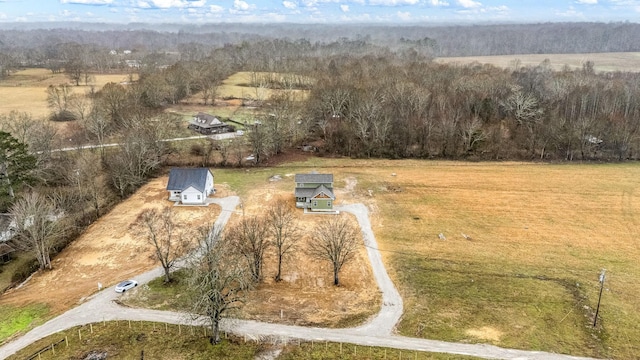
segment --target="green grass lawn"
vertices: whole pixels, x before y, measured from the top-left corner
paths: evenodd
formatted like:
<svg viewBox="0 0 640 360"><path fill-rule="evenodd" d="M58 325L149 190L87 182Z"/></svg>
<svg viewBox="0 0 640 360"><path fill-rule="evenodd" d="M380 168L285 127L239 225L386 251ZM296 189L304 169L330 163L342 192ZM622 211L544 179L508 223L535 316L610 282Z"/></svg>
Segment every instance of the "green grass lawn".
<svg viewBox="0 0 640 360"><path fill-rule="evenodd" d="M42 349L47 348L41 355L41 359L83 359L92 353L107 353L109 359L168 359L253 359L266 346L252 342L245 342L241 339L230 337L225 339L223 334L223 342L215 346L210 345L204 327L183 326L146 322L139 322L117 321L80 326L65 330L38 341L12 355L7 359L24 359L36 353ZM51 349L52 343L56 345Z"/></svg>
<svg viewBox="0 0 640 360"><path fill-rule="evenodd" d="M47 307L41 304L34 304L20 307L16 307L4 305L0 308L0 343L1 343L14 334L24 331L42 323L43 318L49 311Z"/></svg>
<svg viewBox="0 0 640 360"><path fill-rule="evenodd" d="M188 269L180 269L172 273L173 278L171 283L164 283L164 276L156 278L147 284L136 289L136 292L128 292L122 299L123 303L133 307L141 307L160 310L191 311L191 305L188 298L185 294L188 286Z"/></svg>
<svg viewBox="0 0 640 360"><path fill-rule="evenodd" d="M355 360L378 359L398 359L439 360L471 360L480 358L468 356L414 351L348 344L317 342L305 342L297 346L290 346L283 350L277 359L282 360L309 359L346 359Z"/></svg>
<svg viewBox="0 0 640 360"><path fill-rule="evenodd" d="M325 342L300 342L295 340L271 339L259 343L240 337L222 334L222 343L214 346L209 343L205 328L193 326L181 326L161 323L117 321L74 327L37 341L8 358L12 360L23 359L41 352L40 359L84 359L90 354L106 354L111 359L152 359L239 359L255 359L258 355L275 350L281 351L276 359L286 360L293 359L350 359L354 360L375 359L466 360L479 359L474 357L375 347ZM270 340L277 340L277 344L272 344Z"/></svg>

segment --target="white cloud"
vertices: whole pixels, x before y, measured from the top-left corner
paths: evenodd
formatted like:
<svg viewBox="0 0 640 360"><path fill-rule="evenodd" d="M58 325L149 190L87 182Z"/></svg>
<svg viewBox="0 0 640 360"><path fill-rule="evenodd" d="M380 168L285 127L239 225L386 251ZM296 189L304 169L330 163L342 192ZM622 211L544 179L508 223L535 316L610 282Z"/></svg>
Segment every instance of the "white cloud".
<svg viewBox="0 0 640 360"><path fill-rule="evenodd" d="M345 12L349 12L350 10L349 5L342 4L341 6L340 4L340 7L341 11Z"/></svg>
<svg viewBox="0 0 640 360"><path fill-rule="evenodd" d="M74 14L70 11L65 9L66 10L62 10L61 13L62 16L67 17L72 15Z"/></svg>
<svg viewBox="0 0 640 360"><path fill-rule="evenodd" d="M297 4L291 1L283 1L283 3L282 3L285 8L290 9L292 10L297 8Z"/></svg>
<svg viewBox="0 0 640 360"><path fill-rule="evenodd" d="M61 3L64 4L68 3L73 4L78 4L97 5L105 5L112 4L114 0L60 0Z"/></svg>
<svg viewBox="0 0 640 360"><path fill-rule="evenodd" d="M576 3L579 4L597 4L598 2L598 0L576 0Z"/></svg>
<svg viewBox="0 0 640 360"><path fill-rule="evenodd" d="M564 11L560 11L556 12L556 15L561 17L576 18L583 18L584 16L583 12L578 11L572 6L570 6L568 10Z"/></svg>
<svg viewBox="0 0 640 360"><path fill-rule="evenodd" d="M419 3L419 0L369 0L369 4L372 5L395 6L404 5L415 5Z"/></svg>
<svg viewBox="0 0 640 360"><path fill-rule="evenodd" d="M206 4L206 0L198 0L194 1L186 0L138 0L135 6L142 8L158 8L162 9L179 8L191 8L204 7Z"/></svg>
<svg viewBox="0 0 640 360"><path fill-rule="evenodd" d="M457 3L461 6L468 9L471 8L476 8L481 6L483 5L479 2L472 0L457 0Z"/></svg>
<svg viewBox="0 0 640 360"><path fill-rule="evenodd" d="M398 18L399 18L404 21L408 21L411 20L411 13L409 12L404 12L398 11L397 14Z"/></svg>
<svg viewBox="0 0 640 360"><path fill-rule="evenodd" d="M447 1L441 0L429 0L429 3L433 6L449 6L449 3Z"/></svg>
<svg viewBox="0 0 640 360"><path fill-rule="evenodd" d="M222 6L216 5L210 5L210 12L213 13L220 13L224 11L224 8Z"/></svg>
<svg viewBox="0 0 640 360"><path fill-rule="evenodd" d="M242 0L234 0L234 4L233 5L234 9L238 10L239 11L246 11L250 9L251 7L248 3Z"/></svg>

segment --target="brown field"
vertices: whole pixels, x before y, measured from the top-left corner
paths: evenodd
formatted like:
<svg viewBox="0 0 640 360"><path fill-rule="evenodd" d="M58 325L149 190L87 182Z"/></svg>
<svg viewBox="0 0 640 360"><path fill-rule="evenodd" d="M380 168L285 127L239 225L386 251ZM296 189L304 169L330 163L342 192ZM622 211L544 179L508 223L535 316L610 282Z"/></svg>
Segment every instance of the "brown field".
<svg viewBox="0 0 640 360"><path fill-rule="evenodd" d="M223 85L218 88L218 97L223 98L237 98L242 99L265 100L283 90L274 90L266 88L247 86L250 82L251 72L238 72L223 81ZM295 94L304 97L308 91L301 90L287 90Z"/></svg>
<svg viewBox="0 0 640 360"><path fill-rule="evenodd" d="M243 192L264 186L271 175L315 170L335 173L337 187L344 188L348 182L355 185L352 191L339 194L337 202L365 202L372 208L372 221L386 264L405 301L405 314L397 330L404 335L464 342L485 342L501 346L618 359L633 359L640 351L636 340L640 335L639 298L640 250L638 246L640 203L637 180L640 176L639 164L559 164L489 163L331 159L312 158L305 162L249 171L217 170L217 180L226 179ZM597 328L592 326L599 288L598 275L603 267L608 270ZM293 186L285 177L277 186L284 190Z"/></svg>
<svg viewBox="0 0 640 360"><path fill-rule="evenodd" d="M165 198L166 176L151 181L132 196L95 222L75 241L53 260L53 270L36 273L23 287L6 292L0 296L0 305L5 304L17 306L36 303L46 303L54 316L80 303L87 297L97 291L98 281L107 287L120 281L159 266L153 257L153 248L142 239L134 237L129 231L129 226L144 209L172 205ZM219 206L207 207L177 207L173 208L180 222L186 226L190 226L213 221L219 213Z"/></svg>
<svg viewBox="0 0 640 360"><path fill-rule="evenodd" d="M0 81L0 114L6 114L13 110L30 113L35 117L46 117L50 112L47 102L46 88L50 85L71 84L68 78L63 74L52 74L48 69L26 69L11 74L8 78ZM94 86L99 89L109 82L115 82L120 83L128 80L129 74L95 74ZM73 86L73 92L80 94L87 93L91 87L82 85L80 86Z"/></svg>
<svg viewBox="0 0 640 360"><path fill-rule="evenodd" d="M578 54L532 54L493 56L451 57L436 58L435 62L444 63L465 65L474 63L489 64L504 68L513 68L514 64L518 61L520 66L537 66L546 59L550 60L552 68L556 70L561 70L566 65L573 69L579 69L587 61L593 61L595 72L612 72L617 71L632 72L636 72L640 71L640 53L636 52L630 52L626 53L600 53Z"/></svg>

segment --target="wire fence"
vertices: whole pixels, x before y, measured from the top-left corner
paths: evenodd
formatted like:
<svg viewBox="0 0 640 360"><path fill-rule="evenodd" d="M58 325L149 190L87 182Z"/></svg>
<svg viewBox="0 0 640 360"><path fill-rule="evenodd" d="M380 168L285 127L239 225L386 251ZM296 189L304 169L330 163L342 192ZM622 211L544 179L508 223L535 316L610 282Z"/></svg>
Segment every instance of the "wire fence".
<svg viewBox="0 0 640 360"><path fill-rule="evenodd" d="M132 330L140 336L169 335L173 337L180 336L188 340L188 338L200 340L212 335L210 326L204 325L188 325L123 320L88 324L68 330L53 337L53 341L27 356L18 358L29 360L43 360L67 358L76 350L87 344L93 343L97 338L112 333L123 333L122 329ZM220 330L220 339L227 339L232 338L235 343L253 343L259 348L276 349L285 350L290 354L284 358L304 359L407 359L433 359L432 353L412 350L405 350L327 341L323 340L310 341L282 336L233 335ZM110 356L103 350L93 350L83 355L87 358L96 359L106 359ZM142 348L136 358L145 359L145 353Z"/></svg>

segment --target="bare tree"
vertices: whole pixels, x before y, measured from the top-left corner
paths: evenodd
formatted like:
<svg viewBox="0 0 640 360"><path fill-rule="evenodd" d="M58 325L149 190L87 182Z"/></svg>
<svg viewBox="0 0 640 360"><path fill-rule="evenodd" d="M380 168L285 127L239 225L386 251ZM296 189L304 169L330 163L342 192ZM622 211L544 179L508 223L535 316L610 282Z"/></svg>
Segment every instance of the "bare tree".
<svg viewBox="0 0 640 360"><path fill-rule="evenodd" d="M104 204L112 193L106 185L102 167L102 163L96 153L91 151L80 151L72 164L65 169L58 170L61 173L66 173L66 178L68 183L74 186L73 192L82 203L81 208L84 213L85 202L89 202L93 209L96 220L101 214L101 209Z"/></svg>
<svg viewBox="0 0 640 360"><path fill-rule="evenodd" d="M136 234L145 238L148 243L153 246L156 258L161 264L164 271L165 283L171 282L171 271L179 257L185 254L189 250L191 235L188 230L181 228L176 224L173 213L170 207L165 207L161 210L153 209L146 209L137 218L133 225L133 229Z"/></svg>
<svg viewBox="0 0 640 360"><path fill-rule="evenodd" d="M267 236L267 224L263 219L255 216L243 216L240 222L233 227L229 232L234 247L239 254L244 258L247 263L251 276L252 282L259 282L262 276L262 268L265 250L270 246Z"/></svg>
<svg viewBox="0 0 640 360"><path fill-rule="evenodd" d="M84 120L83 124L88 133L94 136L98 142L98 145L100 145L100 153L102 158L104 158L105 150L103 146L105 142L106 137L110 134L113 124L111 118L103 111L96 107L94 107L87 117Z"/></svg>
<svg viewBox="0 0 640 360"><path fill-rule="evenodd" d="M72 94L68 100L69 104L70 111L74 114L75 118L79 120L84 121L88 115L91 111L93 106L91 98L86 94Z"/></svg>
<svg viewBox="0 0 640 360"><path fill-rule="evenodd" d="M254 156L256 164L260 163L262 159L262 155L268 155L269 143L268 131L262 123L263 122L257 122L250 126L247 130L247 139L251 147Z"/></svg>
<svg viewBox="0 0 640 360"><path fill-rule="evenodd" d="M215 344L220 342L219 328L220 320L224 314L239 308L245 302L246 294L250 289L251 283L248 271L243 262L235 258L226 239L222 238L220 229L203 226L198 231L199 244L197 252L198 256L191 265L190 294L192 301L192 313L199 315L205 315L210 321L211 330L210 343Z"/></svg>
<svg viewBox="0 0 640 360"><path fill-rule="evenodd" d="M295 248L301 237L300 231L295 213L287 200L280 199L270 208L267 217L268 232L271 236L272 243L275 248L278 262L277 271L275 278L277 282L281 281L283 259L288 255L295 250Z"/></svg>
<svg viewBox="0 0 640 360"><path fill-rule="evenodd" d="M62 228L58 221L58 212L55 206L50 200L36 192L32 192L27 194L13 205L10 211L12 218L16 225L16 233L12 240L16 247L24 251L32 252L36 258L40 266L40 270L52 268L51 263L50 254L53 249L56 242L60 237Z"/></svg>
<svg viewBox="0 0 640 360"><path fill-rule="evenodd" d="M360 240L357 229L349 222L348 218L336 216L317 224L313 232L313 240L309 244L308 251L310 255L320 260L327 260L333 265L334 285L339 287L339 273L344 265L353 259L358 247Z"/></svg>
<svg viewBox="0 0 640 360"><path fill-rule="evenodd" d="M146 121L133 122L122 140L121 146L115 151L109 152L105 158L105 163L108 177L113 187L119 192L120 196L124 197L136 190L148 177L162 165L170 149L168 143L160 141L167 132L174 129L171 117L159 116L155 121L150 119Z"/></svg>
<svg viewBox="0 0 640 360"><path fill-rule="evenodd" d="M537 137L543 111L540 107L537 98L532 94L528 93L524 93L520 87L515 87L511 96L503 104L504 108L511 114L519 126L520 125L525 126L529 134L529 149L532 155L535 151Z"/></svg>
<svg viewBox="0 0 640 360"><path fill-rule="evenodd" d="M68 110L69 108L73 91L70 85L62 84L57 86L50 85L47 89L47 101L49 108L53 110L52 118L59 121L74 120L74 114Z"/></svg>

